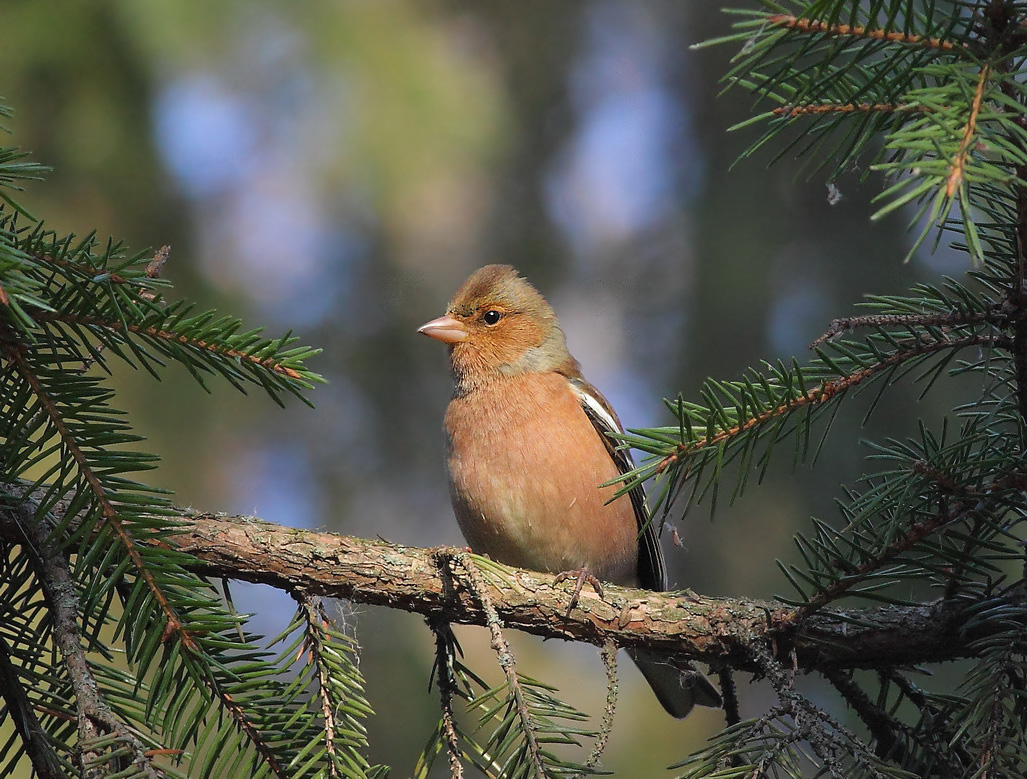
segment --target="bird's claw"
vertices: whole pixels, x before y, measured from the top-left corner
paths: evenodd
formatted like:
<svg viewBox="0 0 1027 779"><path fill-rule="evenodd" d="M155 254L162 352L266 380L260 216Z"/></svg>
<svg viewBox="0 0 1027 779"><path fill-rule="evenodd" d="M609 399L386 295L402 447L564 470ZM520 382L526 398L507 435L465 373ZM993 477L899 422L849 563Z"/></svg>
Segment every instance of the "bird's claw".
<svg viewBox="0 0 1027 779"><path fill-rule="evenodd" d="M571 579L575 579L575 585L574 590L567 608L567 616L569 616L578 603L581 592L585 583L590 584L600 598L604 597L602 586L600 582L588 569L583 568L575 571L565 571L558 574L554 581L554 587L564 581Z"/></svg>

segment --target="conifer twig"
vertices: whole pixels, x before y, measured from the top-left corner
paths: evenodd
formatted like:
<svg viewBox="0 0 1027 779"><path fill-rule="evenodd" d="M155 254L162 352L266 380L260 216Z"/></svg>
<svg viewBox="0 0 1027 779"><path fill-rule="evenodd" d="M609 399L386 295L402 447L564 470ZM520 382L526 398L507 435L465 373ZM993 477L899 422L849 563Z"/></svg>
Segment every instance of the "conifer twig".
<svg viewBox="0 0 1027 779"><path fill-rule="evenodd" d="M855 682L850 671L835 669L824 670L823 675L853 709L866 726L876 743L876 753L881 759L901 760L901 754L896 751L896 747L901 748L900 735L904 730L904 725L884 711L873 702L860 685Z"/></svg>
<svg viewBox="0 0 1027 779"><path fill-rule="evenodd" d="M1020 162L1015 167L1016 174L1015 185L1015 259L1012 276L1009 280L1007 304L1018 314L1013 324L1014 344L1012 350L1016 379L1016 390L1021 431L1027 427L1027 182L1027 164ZM1027 111L1016 79L1000 79L1000 86L1006 101L998 107L1001 112L1023 129ZM1022 20L1014 17L1016 9L1001 2L992 2L984 14L994 28L1007 32L1011 30L1023 31ZM1011 147L1019 150L1022 160L1025 150L1021 135L1010 131L1006 139ZM1004 57L997 66L1004 75L1008 75L1011 61ZM1027 561L1024 562L1024 574L1027 578Z"/></svg>
<svg viewBox="0 0 1027 779"><path fill-rule="evenodd" d="M606 747L613 728L618 696L619 687L617 673L617 646L611 641L606 641L601 650L601 655L607 677L607 692L599 734L591 752L585 763L586 768L593 769L598 766Z"/></svg>
<svg viewBox="0 0 1027 779"><path fill-rule="evenodd" d="M975 509L983 509L982 503L949 512L940 511L929 520L915 520L904 533L899 535L885 548L844 576L811 597L794 611L792 618L797 624L849 592L873 573L884 567L897 557L940 529L966 517Z"/></svg>
<svg viewBox="0 0 1027 779"><path fill-rule="evenodd" d="M61 442L75 463L97 505L105 523L112 530L123 546L138 575L146 585L166 620L163 636L165 640L175 637L186 651L201 654L201 649L157 583L150 568L143 559L139 546L114 505L106 488L88 461L79 443L68 427L59 409L24 356L21 345L7 344L2 352L32 391ZM286 774L273 748L261 735L241 705L228 693L223 690L208 675L203 681L221 701L234 720L276 776L284 777ZM98 706L90 706L96 717L103 721L105 715Z"/></svg>
<svg viewBox="0 0 1027 779"><path fill-rule="evenodd" d="M464 774L461 762L461 752L455 722L455 715L453 707L453 699L456 692L456 687L453 672L453 659L446 633L450 630L449 623L428 623L435 637L436 653L436 666L438 673L438 683L442 716L441 724L446 744L451 779L462 779Z"/></svg>
<svg viewBox="0 0 1027 779"><path fill-rule="evenodd" d="M906 44L946 51L950 51L962 48L956 44L936 38L924 37L915 34L881 29L869 29L856 25L829 23L814 19L785 14L776 14L768 17L768 21L771 25L795 30L806 33L820 33L832 36L862 38L869 40Z"/></svg>
<svg viewBox="0 0 1027 779"><path fill-rule="evenodd" d="M896 685L904 697L920 711L922 721L931 724L928 733L933 737L932 752L944 762L955 761L958 766L965 767L972 763L973 759L964 744L956 738L953 730L945 725L951 720L947 714L929 700L922 690L915 685L903 674L893 668L878 672L882 681L890 681ZM953 771L952 775L958 775L961 771Z"/></svg>
<svg viewBox="0 0 1027 779"><path fill-rule="evenodd" d="M487 627L491 637L491 646L504 673L511 694L528 750L528 756L539 776L546 776L545 766L528 705L517 675L514 655L502 631L502 623L479 571L467 552L462 551L440 550L436 554L436 559L439 566L444 567L451 563L459 565L465 572L465 579L472 594L479 602L485 614Z"/></svg>
<svg viewBox="0 0 1027 779"><path fill-rule="evenodd" d="M1023 476L1015 473L995 480L977 490L970 490L960 485L947 473L921 460L913 463L912 471L929 477L947 494L957 498L952 507L943 502L932 518L914 520L904 533L898 534L887 546L806 601L788 619L800 622L850 591L874 572L886 566L899 556L927 537L957 522L971 517L978 518L989 509L988 499L1008 490L1022 490L1027 487ZM994 510L1002 510L1001 506L990 506Z"/></svg>
<svg viewBox="0 0 1027 779"><path fill-rule="evenodd" d="M66 772L48 739L48 735L35 715L34 707L11 659L9 650L5 641L0 636L0 696L6 704L5 711L21 740L34 772L41 779L64 779Z"/></svg>
<svg viewBox="0 0 1027 779"><path fill-rule="evenodd" d="M115 272L107 272L101 268L78 262L45 254L36 254L32 257L38 261L55 266L90 279L102 274L109 281L115 284L129 284L130 280Z"/></svg>
<svg viewBox="0 0 1027 779"><path fill-rule="evenodd" d="M26 496L17 509L19 529L28 543L25 547L31 556L52 616L54 641L62 654L75 696L79 742L82 750L78 757L85 776L101 776L107 773L100 770L114 757L93 746L101 737L110 736L129 751L129 763L151 779L158 779L164 775L151 761L144 745L126 724L117 717L103 697L98 683L83 649L78 621L80 609L78 593L64 554L54 547L51 522L33 512L34 501ZM118 771L128 768L119 760ZM95 771L87 767L93 763Z"/></svg>
<svg viewBox="0 0 1027 779"><path fill-rule="evenodd" d="M730 728L741 722L740 709L736 686L732 669L723 665L717 672L719 685L723 704L723 708L726 726ZM737 754L728 755L728 765L736 768L743 765L742 755Z"/></svg>
<svg viewBox="0 0 1027 779"><path fill-rule="evenodd" d="M819 346L843 332L863 328L885 328L917 326L921 327L940 326L960 326L986 322L1003 325L1008 319L1001 305L993 305L987 311L973 312L962 312L898 315L872 315L835 318L830 324L827 330L810 344L810 349Z"/></svg>
<svg viewBox="0 0 1027 779"><path fill-rule="evenodd" d="M166 634L177 636L186 650L198 651L196 643L156 582L151 571L145 563L132 535L125 526L119 513L113 504L107 490L85 456L75 437L69 429L62 414L23 354L23 346L9 345L4 348L5 356L32 391L61 442L73 460L96 501L103 519L120 541L133 565L151 593L167 621Z"/></svg>
<svg viewBox="0 0 1027 779"><path fill-rule="evenodd" d="M949 175L946 182L946 196L952 198L963 181L967 162L974 137L983 101L986 86L991 73L991 65L985 64L982 68L960 145L951 163Z"/></svg>
<svg viewBox="0 0 1027 779"><path fill-rule="evenodd" d="M752 656L774 688L782 702L790 708L792 717L797 726L797 735L806 741L831 775L837 779L847 779L847 774L840 765L839 754L849 754L867 771L866 775L886 779L884 775L875 764L869 753L853 733L839 722L794 689L794 669L788 670L777 660L765 646L756 643L751 646Z"/></svg>
<svg viewBox="0 0 1027 779"><path fill-rule="evenodd" d="M302 609L305 622L305 632L307 636L306 647L310 654L310 659L315 665L325 738L325 750L329 759L325 761L327 765L328 777L340 777L336 762L337 751L335 742L337 727L335 711L330 695L331 678L323 657L321 643L317 636L320 629L320 622L324 620L319 598L305 592L294 592L293 596Z"/></svg>
<svg viewBox="0 0 1027 779"><path fill-rule="evenodd" d="M805 407L824 404L882 372L910 360L941 351L959 349L972 346L1010 347L1013 339L992 335L970 334L957 338L942 338L926 341L919 339L904 349L890 354L869 366L842 377L830 380L775 407L749 417L743 421L715 433L693 441L684 441L676 444L673 452L660 459L652 468L652 474L657 475L691 455L701 450L716 446L756 426Z"/></svg>
<svg viewBox="0 0 1027 779"><path fill-rule="evenodd" d="M722 697L725 722L728 727L738 724L741 720L736 686L732 670L727 667L718 668L719 685Z"/></svg>
<svg viewBox="0 0 1027 779"><path fill-rule="evenodd" d="M794 105L788 104L771 109L771 113L776 116L782 116L795 117L805 115L868 113L893 113L925 110L921 106L887 103L805 103Z"/></svg>
<svg viewBox="0 0 1027 779"><path fill-rule="evenodd" d="M243 351L226 347L156 327L140 325L135 323L101 319L97 317L57 312L48 312L40 311L33 314L34 318L41 321L53 321L120 332L129 332L147 336L160 340L179 344L225 357L256 365L288 378L302 380L303 374L272 358L261 358Z"/></svg>

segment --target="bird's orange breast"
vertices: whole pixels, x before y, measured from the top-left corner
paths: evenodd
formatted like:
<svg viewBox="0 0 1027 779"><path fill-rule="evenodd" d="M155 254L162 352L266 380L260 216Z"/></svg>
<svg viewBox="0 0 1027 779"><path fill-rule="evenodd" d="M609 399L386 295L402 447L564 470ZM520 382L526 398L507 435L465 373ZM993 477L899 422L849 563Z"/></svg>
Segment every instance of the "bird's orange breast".
<svg viewBox="0 0 1027 779"><path fill-rule="evenodd" d="M510 565L553 572L587 568L600 579L626 585L637 584L637 522L627 497L606 505L616 488L599 486L619 473L602 439L585 414L563 376L555 373L529 373L503 379L501 393L493 383L452 399L446 414L449 477L454 509L463 534L473 550Z"/></svg>

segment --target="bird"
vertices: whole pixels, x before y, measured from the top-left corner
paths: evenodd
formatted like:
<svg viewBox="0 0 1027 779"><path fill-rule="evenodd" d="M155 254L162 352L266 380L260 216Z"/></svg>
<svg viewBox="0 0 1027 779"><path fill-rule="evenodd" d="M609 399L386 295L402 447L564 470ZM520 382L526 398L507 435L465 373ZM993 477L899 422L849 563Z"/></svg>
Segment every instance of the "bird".
<svg viewBox="0 0 1027 779"><path fill-rule="evenodd" d="M584 378L578 361L570 354L557 315L539 291L511 265L492 264L475 271L456 292L443 315L422 325L417 331L447 345L455 389L444 418L450 496L456 518L470 549L504 564L578 579L569 607L573 609L584 581L593 582L602 598L600 581L657 591L668 589L663 554L641 485L615 501L616 486L609 484L634 467L629 453L608 435L623 430L607 399ZM720 708L722 699L713 684L687 661L633 648L628 652L668 713L682 719L697 705Z"/></svg>

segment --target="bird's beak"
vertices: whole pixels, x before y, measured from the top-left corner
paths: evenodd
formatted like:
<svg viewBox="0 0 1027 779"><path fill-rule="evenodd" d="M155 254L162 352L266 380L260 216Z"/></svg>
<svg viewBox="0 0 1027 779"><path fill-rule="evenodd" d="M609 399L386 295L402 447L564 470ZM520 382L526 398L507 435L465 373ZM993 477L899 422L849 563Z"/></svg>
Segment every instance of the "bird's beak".
<svg viewBox="0 0 1027 779"><path fill-rule="evenodd" d="M468 336L468 331L462 323L451 315L447 314L428 322L418 328L418 332L447 344L452 344L464 341Z"/></svg>

